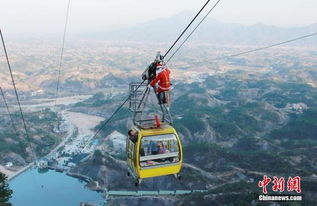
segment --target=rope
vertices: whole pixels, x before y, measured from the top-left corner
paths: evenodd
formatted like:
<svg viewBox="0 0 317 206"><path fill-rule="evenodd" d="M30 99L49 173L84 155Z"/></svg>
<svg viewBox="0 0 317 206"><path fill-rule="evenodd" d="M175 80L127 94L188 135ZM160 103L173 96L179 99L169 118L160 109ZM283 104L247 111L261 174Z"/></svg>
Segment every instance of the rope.
<svg viewBox="0 0 317 206"><path fill-rule="evenodd" d="M126 100L121 103L123 104L120 104L120 105L113 113L103 124L97 131L93 136L94 139L98 134L110 121L115 115L125 104L130 98L132 94L130 94L127 99L124 99ZM133 93L136 92L145 81L144 79L143 82L139 84L135 90L134 89Z"/></svg>

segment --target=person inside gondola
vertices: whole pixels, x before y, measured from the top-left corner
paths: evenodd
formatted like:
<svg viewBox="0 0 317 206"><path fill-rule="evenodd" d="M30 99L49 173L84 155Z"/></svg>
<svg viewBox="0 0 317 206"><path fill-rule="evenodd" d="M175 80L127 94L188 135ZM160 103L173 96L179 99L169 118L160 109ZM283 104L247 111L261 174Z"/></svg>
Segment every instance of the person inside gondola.
<svg viewBox="0 0 317 206"><path fill-rule="evenodd" d="M148 153L152 155L162 154L166 153L166 150L162 141L157 141L159 142L153 141L151 141L148 148ZM150 160L146 161L146 165L149 166L153 165L160 164L160 163L165 161L165 159L157 159L153 160Z"/></svg>
<svg viewBox="0 0 317 206"><path fill-rule="evenodd" d="M143 147L141 145L140 152L140 156L145 156L145 152Z"/></svg>
<svg viewBox="0 0 317 206"><path fill-rule="evenodd" d="M155 141L150 141L150 143L148 149L148 154L154 155L158 154L158 149L157 145Z"/></svg>
<svg viewBox="0 0 317 206"><path fill-rule="evenodd" d="M166 149L162 141L159 141L157 142L158 154L162 154L166 153Z"/></svg>
<svg viewBox="0 0 317 206"><path fill-rule="evenodd" d="M131 129L131 130L128 131L128 135L130 140L134 143L136 143L138 138L138 132Z"/></svg>

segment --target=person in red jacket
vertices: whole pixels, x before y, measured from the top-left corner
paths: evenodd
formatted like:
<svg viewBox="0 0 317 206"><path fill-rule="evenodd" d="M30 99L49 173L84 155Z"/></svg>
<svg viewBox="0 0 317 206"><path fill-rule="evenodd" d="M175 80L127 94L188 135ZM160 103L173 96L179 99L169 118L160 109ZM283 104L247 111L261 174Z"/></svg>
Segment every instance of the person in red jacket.
<svg viewBox="0 0 317 206"><path fill-rule="evenodd" d="M159 85L156 87L156 91L159 98L159 103L162 104L162 103L164 104L168 103L168 93L170 89L171 85L170 78L170 73L171 73L169 68L163 66L161 62L158 62L156 66L157 70L156 71L156 77L150 82L149 86L153 87L157 84Z"/></svg>

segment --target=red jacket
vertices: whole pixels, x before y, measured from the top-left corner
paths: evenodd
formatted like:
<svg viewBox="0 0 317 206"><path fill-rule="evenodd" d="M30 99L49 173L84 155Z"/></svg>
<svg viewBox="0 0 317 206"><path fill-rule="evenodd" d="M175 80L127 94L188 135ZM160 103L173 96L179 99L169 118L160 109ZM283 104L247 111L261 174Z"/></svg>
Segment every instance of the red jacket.
<svg viewBox="0 0 317 206"><path fill-rule="evenodd" d="M156 77L150 84L152 87L158 82L159 89L163 91L169 91L170 89L171 84L170 81L170 70L167 68L164 69L164 70L159 73Z"/></svg>

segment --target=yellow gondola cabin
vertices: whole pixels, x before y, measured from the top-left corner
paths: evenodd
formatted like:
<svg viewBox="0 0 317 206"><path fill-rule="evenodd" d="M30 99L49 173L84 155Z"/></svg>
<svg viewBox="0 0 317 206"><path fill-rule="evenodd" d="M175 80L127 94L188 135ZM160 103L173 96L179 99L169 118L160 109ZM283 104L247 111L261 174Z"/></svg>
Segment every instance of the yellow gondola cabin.
<svg viewBox="0 0 317 206"><path fill-rule="evenodd" d="M136 180L135 186L138 186L143 178L148 178L173 174L180 179L180 175L179 175L182 165L183 160L182 147L181 142L175 130L171 125L167 124L163 124L159 127L141 128L137 126L132 126L132 131L136 134L134 138L130 136L127 139L127 148L126 148L128 164L128 175L132 175Z"/></svg>

